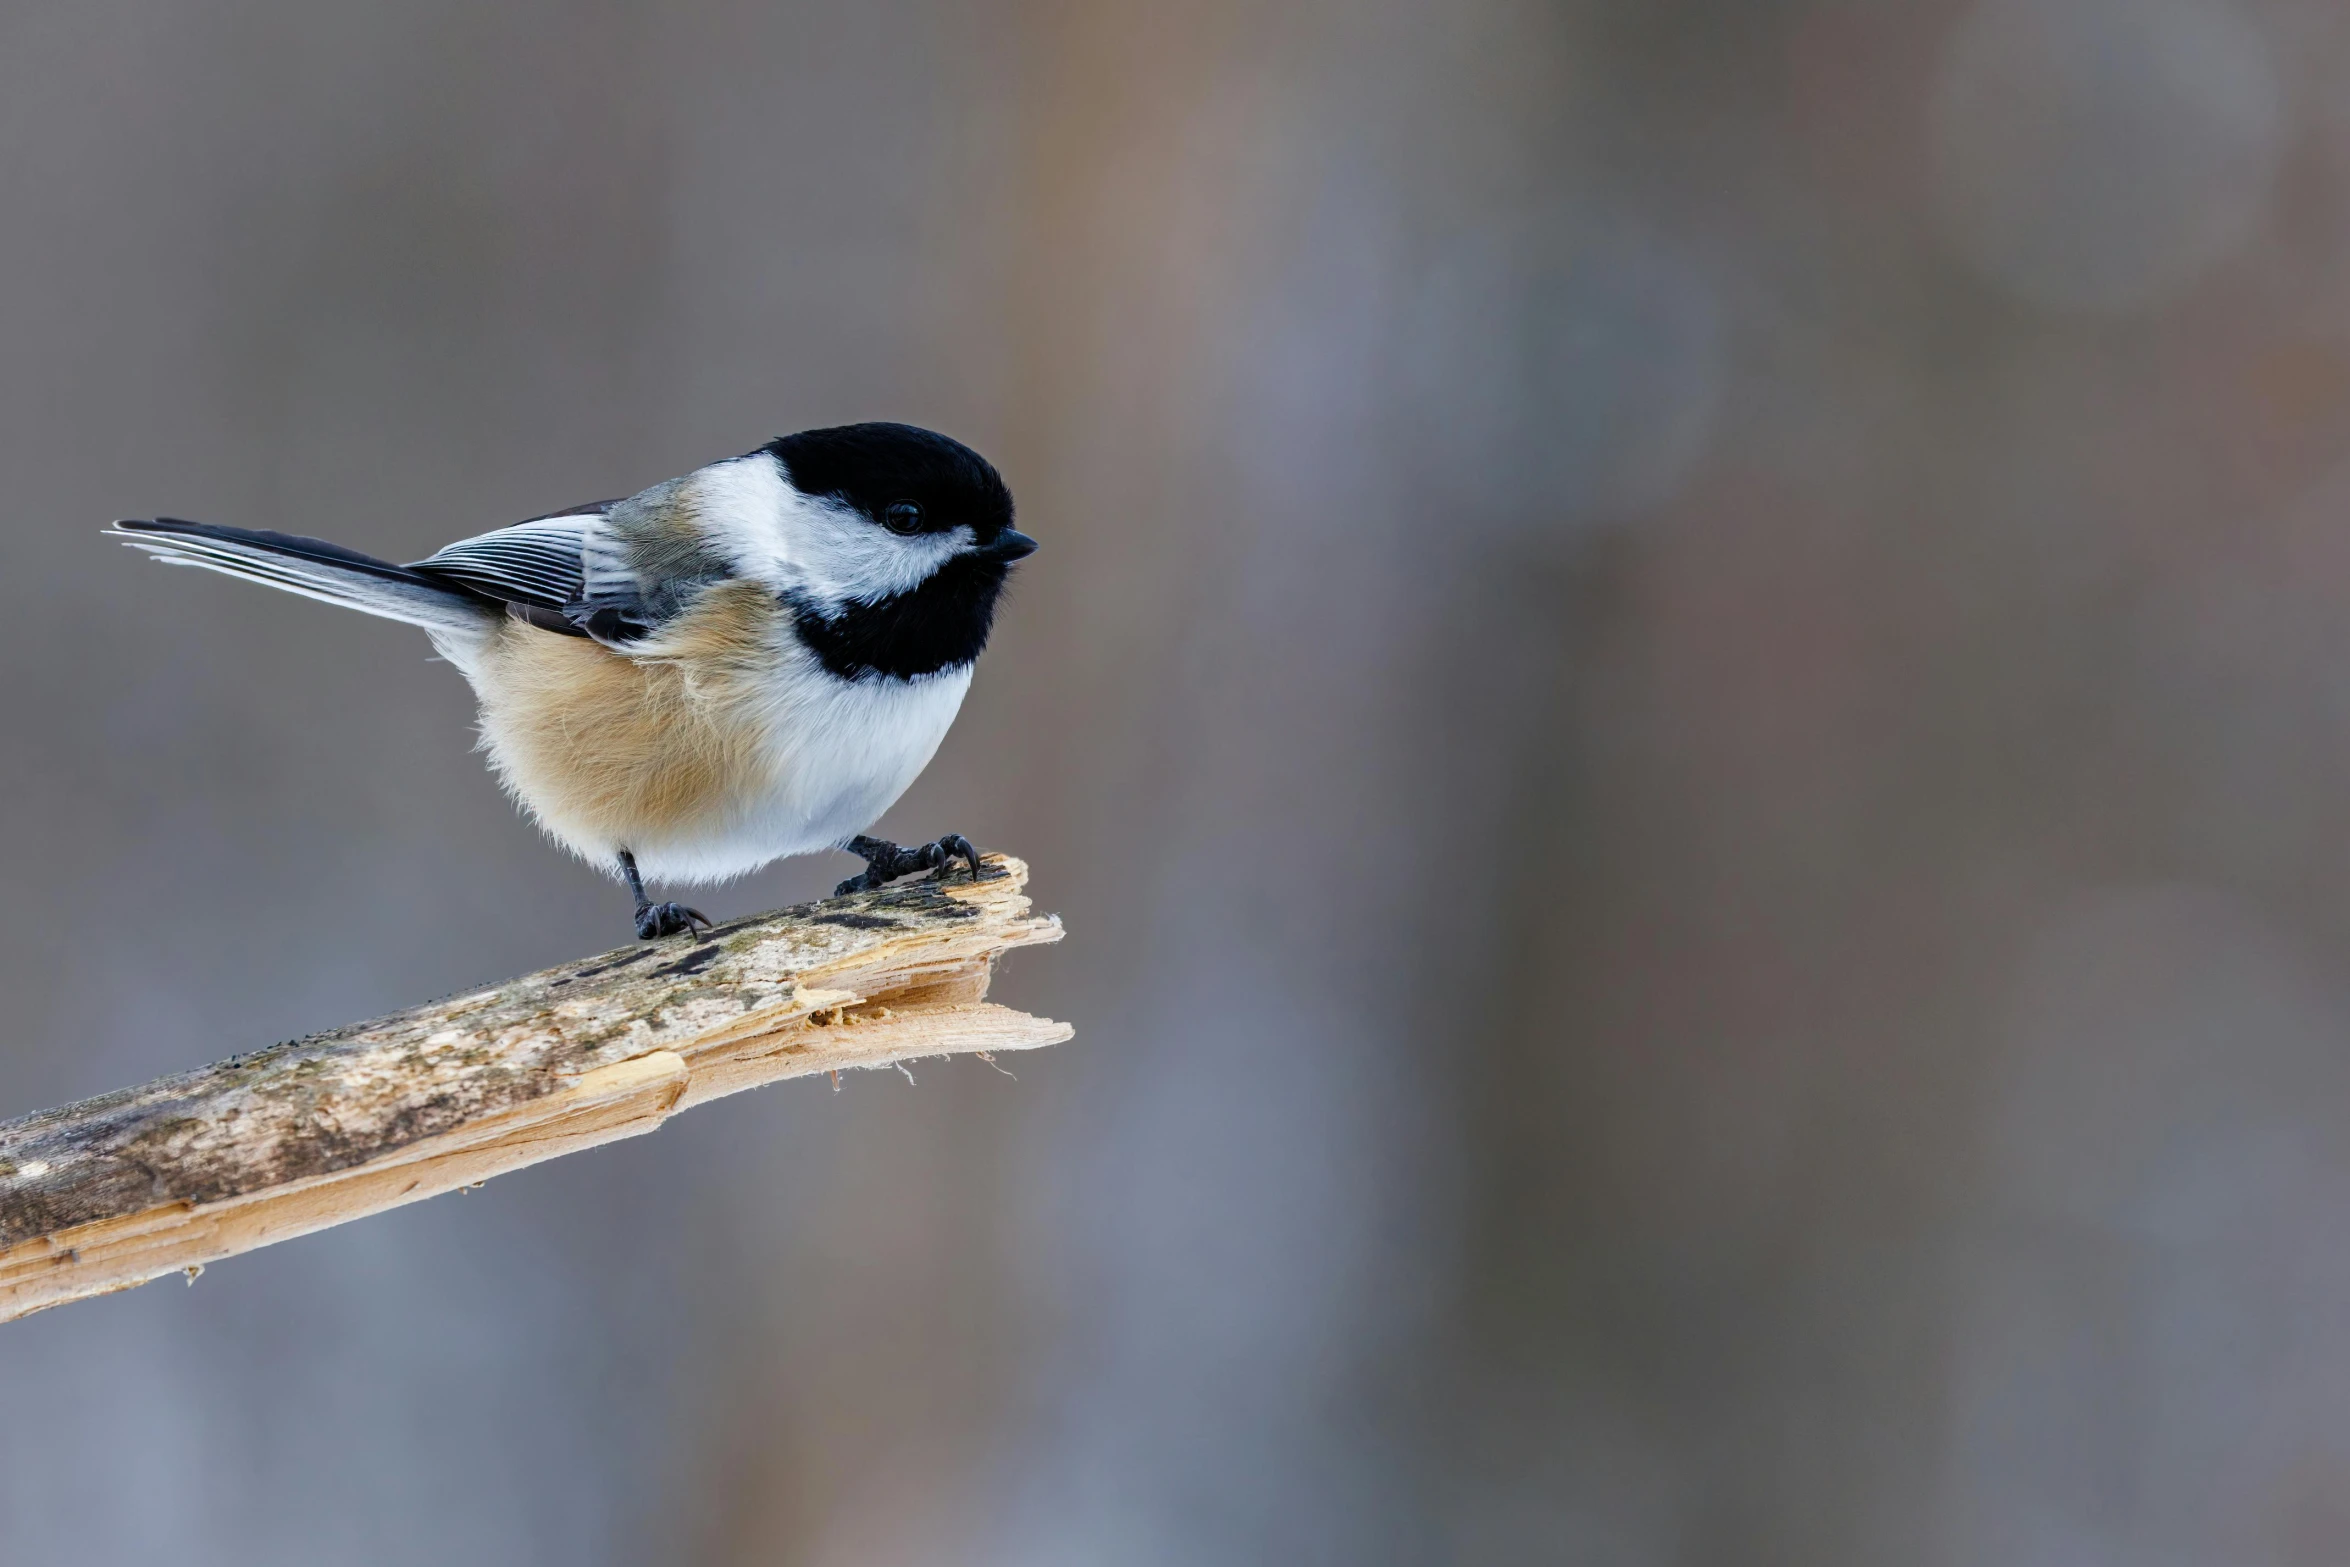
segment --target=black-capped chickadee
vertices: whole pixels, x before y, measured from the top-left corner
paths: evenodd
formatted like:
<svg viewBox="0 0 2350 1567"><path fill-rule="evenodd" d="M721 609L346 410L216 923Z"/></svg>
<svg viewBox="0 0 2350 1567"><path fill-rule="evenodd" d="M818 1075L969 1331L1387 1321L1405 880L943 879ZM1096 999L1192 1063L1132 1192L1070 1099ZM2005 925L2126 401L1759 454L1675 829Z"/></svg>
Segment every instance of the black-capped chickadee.
<svg viewBox="0 0 2350 1567"><path fill-rule="evenodd" d="M109 531L168 563L197 566L421 627L471 684L480 703L481 743L504 786L558 843L626 880L646 940L710 923L699 911L646 896L644 877L703 883L743 874L784 856L841 848L867 861L843 894L961 858L980 876L977 851L957 834L911 849L862 835L928 763L960 708L1010 566L1037 547L1013 526L1013 498L991 464L953 439L902 424L870 423L801 432L615 501L582 506L460 541L415 564L392 564L316 539L169 519L125 520Z"/></svg>

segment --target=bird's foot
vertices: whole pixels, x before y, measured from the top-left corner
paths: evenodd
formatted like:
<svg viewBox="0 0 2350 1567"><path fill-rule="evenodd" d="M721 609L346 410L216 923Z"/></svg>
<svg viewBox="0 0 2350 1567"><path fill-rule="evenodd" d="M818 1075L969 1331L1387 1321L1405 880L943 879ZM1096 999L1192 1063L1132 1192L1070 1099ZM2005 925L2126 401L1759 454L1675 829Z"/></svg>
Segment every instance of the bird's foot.
<svg viewBox="0 0 2350 1567"><path fill-rule="evenodd" d="M968 864L973 881L982 879L988 874L983 870L978 851L966 837L950 833L930 843L906 848L883 840L862 836L852 839L843 848L868 862L866 871L837 885L835 897L879 889L897 878L921 870L934 870L942 880L953 861L959 859Z"/></svg>
<svg viewBox="0 0 2350 1567"><path fill-rule="evenodd" d="M696 926L714 929L714 923L703 912L672 902L642 904L635 911L635 921L638 939L653 940L681 933L696 934Z"/></svg>

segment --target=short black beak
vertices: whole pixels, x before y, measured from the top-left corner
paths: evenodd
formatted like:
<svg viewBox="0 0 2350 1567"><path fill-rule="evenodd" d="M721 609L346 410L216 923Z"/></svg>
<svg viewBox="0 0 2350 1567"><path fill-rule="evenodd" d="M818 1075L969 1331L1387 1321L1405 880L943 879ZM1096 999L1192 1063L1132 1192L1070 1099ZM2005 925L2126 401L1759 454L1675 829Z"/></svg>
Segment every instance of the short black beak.
<svg viewBox="0 0 2350 1567"><path fill-rule="evenodd" d="M985 558L1008 564L1023 559L1036 551L1039 546L1035 539L1014 529L1006 528L987 546L979 552Z"/></svg>

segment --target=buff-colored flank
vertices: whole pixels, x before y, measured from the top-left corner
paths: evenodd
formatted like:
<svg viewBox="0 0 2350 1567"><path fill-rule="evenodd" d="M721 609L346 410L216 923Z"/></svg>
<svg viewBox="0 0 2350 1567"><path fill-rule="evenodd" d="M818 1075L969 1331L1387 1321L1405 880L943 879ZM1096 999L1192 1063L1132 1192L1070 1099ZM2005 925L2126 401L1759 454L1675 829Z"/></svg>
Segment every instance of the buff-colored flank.
<svg viewBox="0 0 2350 1567"><path fill-rule="evenodd" d="M508 619L485 646L475 672L484 745L504 781L556 837L589 853L608 845L686 837L722 825L734 803L773 794L775 758L764 719L783 609L763 587L740 581L715 586L644 649L623 656L591 640L548 632Z"/></svg>

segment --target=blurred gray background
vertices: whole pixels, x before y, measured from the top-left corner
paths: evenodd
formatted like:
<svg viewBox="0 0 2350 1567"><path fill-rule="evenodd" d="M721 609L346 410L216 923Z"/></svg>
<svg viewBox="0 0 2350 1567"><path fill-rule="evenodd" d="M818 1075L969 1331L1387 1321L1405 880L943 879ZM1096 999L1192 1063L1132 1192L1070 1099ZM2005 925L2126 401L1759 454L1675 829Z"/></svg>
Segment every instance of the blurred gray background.
<svg viewBox="0 0 2350 1567"><path fill-rule="evenodd" d="M626 935L620 892L538 841L470 755L466 691L409 630L135 560L94 530L153 511L327 535L388 556L655 480L793 428L882 416L938 425L994 456L1041 540L947 747L884 826L905 839L956 829L1027 856L1069 943L1012 960L998 994L1078 1027L1061 1050L745 1095L632 1142L0 1332L0 1561L11 1563L1406 1564L2338 1563L2350 1552L2350 13L2333 0L1353 0L1352 4L140 3L84 1L0 12L0 802L0 1114L18 1113L599 949ZM847 861L784 865L707 900L729 914L816 894Z"/></svg>

